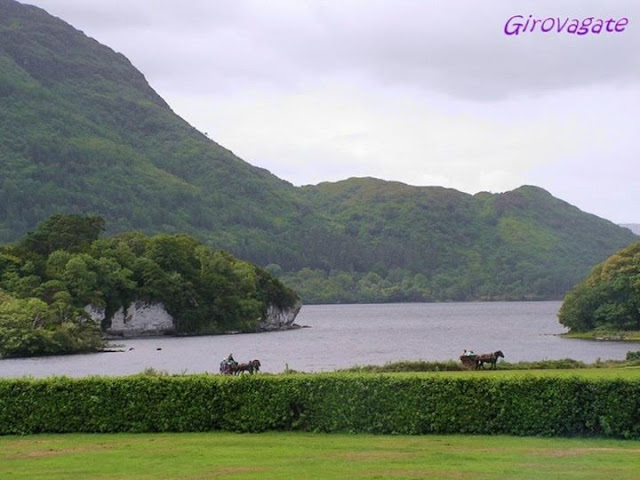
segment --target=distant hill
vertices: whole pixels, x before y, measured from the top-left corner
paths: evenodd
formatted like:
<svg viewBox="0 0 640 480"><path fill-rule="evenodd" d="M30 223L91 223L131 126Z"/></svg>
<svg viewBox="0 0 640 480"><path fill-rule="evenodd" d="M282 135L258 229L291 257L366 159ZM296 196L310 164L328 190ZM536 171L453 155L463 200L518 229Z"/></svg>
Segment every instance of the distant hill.
<svg viewBox="0 0 640 480"><path fill-rule="evenodd" d="M399 183L365 178L298 188L266 171L245 162L179 118L123 55L114 52L43 10L11 0L0 0L0 243L16 241L53 213L79 213L104 216L111 234L139 229L147 234L185 232L196 237L208 246L227 249L236 255L264 266L301 291L304 302L559 298L593 266L637 238L627 230L583 212L535 187L523 187L507 193L471 195L440 187L413 187Z"/></svg>
<svg viewBox="0 0 640 480"><path fill-rule="evenodd" d="M608 221L583 212L537 187L526 186L501 194L480 193L474 196L449 189L434 187L416 187L373 179L350 179L345 181L301 188L301 193L350 240L331 246L328 264L342 265L345 270L374 271L380 278L358 279L355 285L337 277L343 283L333 293L364 290L357 283L361 280L380 295L395 300L495 299L558 298L589 271L589 266L602 260L602 254L616 244L626 246L638 237ZM293 283L304 283L305 275L317 291L318 276L304 271ZM400 291L394 288L394 277L401 284L406 286ZM416 278L410 272L421 272L425 277ZM302 294L310 297L313 293L302 288ZM332 283L330 277L319 283ZM351 301L347 293L343 301Z"/></svg>
<svg viewBox="0 0 640 480"><path fill-rule="evenodd" d="M627 228L637 235L640 235L640 224L620 224L621 227Z"/></svg>

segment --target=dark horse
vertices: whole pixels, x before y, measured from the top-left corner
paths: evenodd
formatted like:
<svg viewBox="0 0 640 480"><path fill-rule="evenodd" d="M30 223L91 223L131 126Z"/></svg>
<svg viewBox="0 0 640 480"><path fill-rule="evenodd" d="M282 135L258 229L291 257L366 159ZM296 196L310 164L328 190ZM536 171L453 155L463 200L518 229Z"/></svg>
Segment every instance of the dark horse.
<svg viewBox="0 0 640 480"><path fill-rule="evenodd" d="M241 363L233 367L233 374L238 375L244 372L248 372L249 374L253 374L254 372L258 373L261 365L259 359L254 359L247 363Z"/></svg>
<svg viewBox="0 0 640 480"><path fill-rule="evenodd" d="M484 369L484 363L491 363L491 369L497 369L497 361L499 357L504 358L504 355L502 351L496 351L496 352L485 354L477 355L475 360L476 362L476 369L480 369L480 368Z"/></svg>

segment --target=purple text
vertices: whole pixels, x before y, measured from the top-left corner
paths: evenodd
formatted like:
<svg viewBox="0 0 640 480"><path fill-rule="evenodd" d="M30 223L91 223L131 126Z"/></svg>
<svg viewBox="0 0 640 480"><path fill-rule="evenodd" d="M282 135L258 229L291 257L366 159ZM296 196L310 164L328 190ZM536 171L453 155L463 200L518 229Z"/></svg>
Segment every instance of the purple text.
<svg viewBox="0 0 640 480"><path fill-rule="evenodd" d="M565 33L579 35L607 33L617 33L624 32L629 23L629 18L623 17L618 19L614 18L605 19L592 17L588 17L580 19L566 17L562 18L558 17L536 18L529 14L528 19L521 15L514 15L506 21L503 32L507 35L518 35L521 33L533 33L537 32L548 33Z"/></svg>

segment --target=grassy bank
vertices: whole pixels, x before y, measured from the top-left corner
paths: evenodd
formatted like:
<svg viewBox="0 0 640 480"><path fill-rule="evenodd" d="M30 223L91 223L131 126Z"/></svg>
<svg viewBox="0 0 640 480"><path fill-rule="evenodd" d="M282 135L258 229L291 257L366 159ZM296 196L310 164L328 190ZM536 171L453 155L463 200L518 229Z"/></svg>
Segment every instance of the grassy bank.
<svg viewBox="0 0 640 480"><path fill-rule="evenodd" d="M601 379L608 380L606 379L636 380L640 379L640 367L635 367L613 368L587 368L562 370L548 369L510 370L509 369L480 371L468 370L449 372L400 372L392 375L397 378L419 377L450 378L493 378L506 380L511 379L554 378Z"/></svg>
<svg viewBox="0 0 640 480"><path fill-rule="evenodd" d="M562 336L566 338L581 339L599 341L617 341L640 342L640 331L604 331L598 330L596 331L570 333L562 334Z"/></svg>
<svg viewBox="0 0 640 480"><path fill-rule="evenodd" d="M627 355L627 360L599 360L590 364L569 358L556 360L524 361L512 363L500 360L497 365L497 370L504 371L539 371L548 370L574 372L579 369L592 370L599 369L616 371L616 370L640 367L640 351L636 352L629 351ZM357 366L342 370L343 372L356 373L390 373L413 372L447 372L474 371L474 369L465 368L460 361L404 361L392 362L382 365L375 365ZM477 372L489 371L488 367Z"/></svg>
<svg viewBox="0 0 640 480"><path fill-rule="evenodd" d="M596 439L548 439L499 436L413 436L329 435L294 432L254 434L216 433L179 434L43 435L24 437L0 437L0 478L64 480L105 479L199 479L222 478L245 479L326 479L405 478L456 479L462 478L515 480L536 479L578 479L583 480L609 478L628 480L640 478L640 441L623 441Z"/></svg>

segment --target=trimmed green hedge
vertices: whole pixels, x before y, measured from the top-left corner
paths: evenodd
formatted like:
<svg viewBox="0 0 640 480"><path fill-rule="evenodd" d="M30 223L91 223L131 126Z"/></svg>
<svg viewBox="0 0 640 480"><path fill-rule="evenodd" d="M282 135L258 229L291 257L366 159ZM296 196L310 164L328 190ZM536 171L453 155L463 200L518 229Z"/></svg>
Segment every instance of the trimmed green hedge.
<svg viewBox="0 0 640 480"><path fill-rule="evenodd" d="M27 379L0 379L0 434L26 434L47 432L168 432L223 430L245 432L284 430L394 434L418 434L441 433L538 435L552 436L593 435L640 439L640 380L565 378L525 376L504 378L488 377L449 377L396 375L322 374L314 375L259 376L236 378L203 375L185 376L147 376L74 379L62 377L43 380Z"/></svg>

